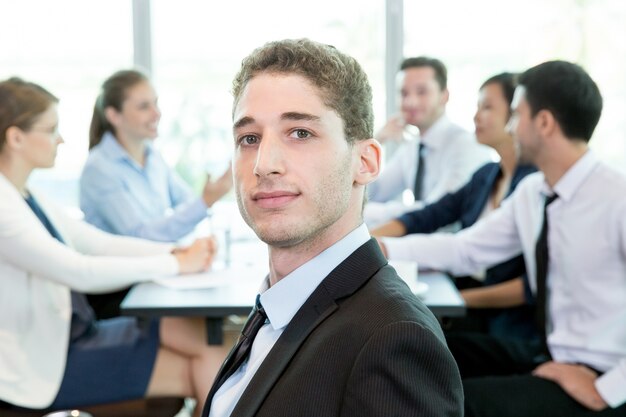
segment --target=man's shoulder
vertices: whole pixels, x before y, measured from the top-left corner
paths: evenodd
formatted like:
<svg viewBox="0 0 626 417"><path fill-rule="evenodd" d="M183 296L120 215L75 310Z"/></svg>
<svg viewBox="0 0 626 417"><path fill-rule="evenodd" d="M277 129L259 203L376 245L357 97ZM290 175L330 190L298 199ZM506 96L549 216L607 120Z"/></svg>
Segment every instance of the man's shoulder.
<svg viewBox="0 0 626 417"><path fill-rule="evenodd" d="M387 265L382 268L357 292L353 296L362 301L354 305L362 305L365 311L364 320L381 327L392 323L403 322L414 323L434 333L439 338L443 340L443 336L440 326L432 313L420 299L414 295L406 284L398 275L393 267Z"/></svg>
<svg viewBox="0 0 626 417"><path fill-rule="evenodd" d="M537 193L542 187L545 181L544 173L540 171L531 172L522 178L516 188L516 193L518 194L529 193L527 192Z"/></svg>
<svg viewBox="0 0 626 417"><path fill-rule="evenodd" d="M620 187L626 187L626 173L606 163L602 162L598 162L597 167L594 174L594 178L603 182Z"/></svg>
<svg viewBox="0 0 626 417"><path fill-rule="evenodd" d="M603 162L599 162L583 186L585 187L585 194L589 193L594 194L594 198L598 199L602 199L605 203L612 202L613 204L626 205L626 174L618 169Z"/></svg>
<svg viewBox="0 0 626 417"><path fill-rule="evenodd" d="M467 129L463 127L459 124L452 121L446 118L446 122L442 126L441 131L441 135L452 140L467 140L474 141L473 134Z"/></svg>

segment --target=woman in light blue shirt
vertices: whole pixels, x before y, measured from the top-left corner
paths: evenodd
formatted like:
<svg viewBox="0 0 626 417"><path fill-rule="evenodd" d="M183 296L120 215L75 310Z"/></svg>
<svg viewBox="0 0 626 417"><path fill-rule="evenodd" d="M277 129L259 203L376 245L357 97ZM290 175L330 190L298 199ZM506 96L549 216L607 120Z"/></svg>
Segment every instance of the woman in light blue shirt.
<svg viewBox="0 0 626 417"><path fill-rule="evenodd" d="M190 188L165 162L152 143L158 134L158 125L161 114L158 106L156 93L146 76L135 70L124 70L114 74L104 82L101 93L96 101L90 131L90 153L80 179L80 205L85 215L85 220L103 230L116 234L139 237L151 240L169 242L175 241L191 232L199 221L206 217L207 209L229 191L232 185L232 175L228 172L215 182L207 181L201 196L196 198Z"/></svg>
<svg viewBox="0 0 626 417"><path fill-rule="evenodd" d="M207 209L229 191L232 186L232 176L229 170L213 183L208 179L200 197L195 196L190 188L165 162L153 145L158 133L158 125L161 115L157 102L157 95L148 78L136 70L123 70L115 73L104 82L99 96L96 101L90 129L89 155L80 179L80 206L85 215L86 221L107 232L165 242L173 242L190 233L198 223L207 216ZM107 295L90 297L90 302L101 318L117 315L117 307L125 293L114 296Z"/></svg>

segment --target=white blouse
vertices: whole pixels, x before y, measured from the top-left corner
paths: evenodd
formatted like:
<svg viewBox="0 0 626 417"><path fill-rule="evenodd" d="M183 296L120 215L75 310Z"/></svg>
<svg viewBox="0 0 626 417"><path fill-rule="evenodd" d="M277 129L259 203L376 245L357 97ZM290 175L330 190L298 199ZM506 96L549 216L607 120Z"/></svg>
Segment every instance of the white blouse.
<svg viewBox="0 0 626 417"><path fill-rule="evenodd" d="M4 176L0 175L0 399L15 405L32 408L44 408L54 400L61 383L65 367L72 311L69 289L91 293L114 291L140 281L178 274L178 264L175 257L169 253L173 246L133 238L113 236L65 215L63 211L49 204L40 196L34 195L47 216L64 240L66 245L53 238L29 207L18 191Z"/></svg>

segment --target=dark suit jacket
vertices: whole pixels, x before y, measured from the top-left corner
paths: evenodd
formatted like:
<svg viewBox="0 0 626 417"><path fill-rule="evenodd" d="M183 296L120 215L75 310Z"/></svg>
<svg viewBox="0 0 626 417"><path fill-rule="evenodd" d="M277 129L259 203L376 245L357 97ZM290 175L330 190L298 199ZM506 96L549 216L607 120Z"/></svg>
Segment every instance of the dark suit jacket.
<svg viewBox="0 0 626 417"><path fill-rule="evenodd" d="M232 413L232 417L293 417L442 416L463 416L463 397L460 376L455 362L447 347L440 327L432 314L388 265L376 242L372 239L358 249L326 277L292 319L250 382ZM212 388L202 416L208 415L214 393Z"/></svg>
<svg viewBox="0 0 626 417"><path fill-rule="evenodd" d="M449 193L437 201L419 210L407 213L397 219L406 227L407 233L431 233L440 228L460 221L462 228L467 228L475 223L484 209L497 181L502 174L499 163L489 163L476 170L469 182L454 193ZM515 308L497 309L489 313L489 331L491 335L526 338L536 337L533 308L529 305ZM499 283L521 276L525 274L525 264L521 255L487 269L484 285L491 285ZM506 195L508 197L525 176L536 171L536 167L529 165L519 165L515 171Z"/></svg>

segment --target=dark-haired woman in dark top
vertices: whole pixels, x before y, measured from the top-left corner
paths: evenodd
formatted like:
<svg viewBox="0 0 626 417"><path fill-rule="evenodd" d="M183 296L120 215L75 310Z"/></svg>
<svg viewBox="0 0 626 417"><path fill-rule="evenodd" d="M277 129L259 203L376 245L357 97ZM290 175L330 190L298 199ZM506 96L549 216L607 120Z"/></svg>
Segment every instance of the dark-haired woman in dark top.
<svg viewBox="0 0 626 417"><path fill-rule="evenodd" d="M477 110L474 118L477 141L493 148L500 157L500 163L488 163L475 172L469 182L455 192L446 195L436 202L421 209L406 214L371 231L372 235L379 237L398 237L413 233L431 233L443 227L459 222L462 228L467 228L498 207L504 198L511 194L519 182L527 175L535 171L535 167L527 165L518 165L514 140L506 129L515 87L515 74L503 73L487 79L480 88ZM519 294L519 288L525 285L522 277L526 271L522 255L488 269L477 278L459 280L457 285L462 289L461 294L470 310L469 316L474 318L473 323L480 322L483 329L491 334L510 337L530 338L535 337L535 332L532 309Z"/></svg>

